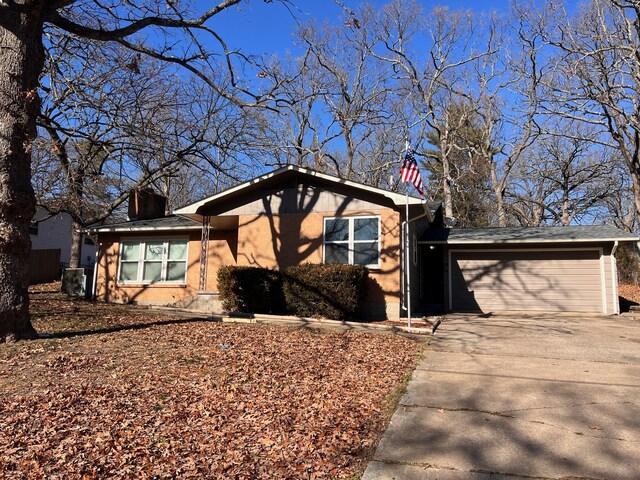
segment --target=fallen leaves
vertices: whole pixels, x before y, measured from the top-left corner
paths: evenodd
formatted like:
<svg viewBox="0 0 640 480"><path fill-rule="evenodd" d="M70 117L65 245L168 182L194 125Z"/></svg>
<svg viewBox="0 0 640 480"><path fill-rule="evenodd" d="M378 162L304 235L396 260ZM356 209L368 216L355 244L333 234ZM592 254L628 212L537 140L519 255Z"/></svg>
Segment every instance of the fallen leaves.
<svg viewBox="0 0 640 480"><path fill-rule="evenodd" d="M640 305L640 285L620 283L618 286L618 293L620 297L622 297L628 301L633 302Z"/></svg>
<svg viewBox="0 0 640 480"><path fill-rule="evenodd" d="M348 478L360 473L390 412L387 399L416 361L421 344L398 336L338 331L314 331L262 325L233 325L164 316L134 307L95 305L80 301L69 301L55 294L37 294L32 304L37 330L57 334L67 332L68 336L0 346L0 449L0 475L4 478L227 478L231 479L290 478Z"/></svg>

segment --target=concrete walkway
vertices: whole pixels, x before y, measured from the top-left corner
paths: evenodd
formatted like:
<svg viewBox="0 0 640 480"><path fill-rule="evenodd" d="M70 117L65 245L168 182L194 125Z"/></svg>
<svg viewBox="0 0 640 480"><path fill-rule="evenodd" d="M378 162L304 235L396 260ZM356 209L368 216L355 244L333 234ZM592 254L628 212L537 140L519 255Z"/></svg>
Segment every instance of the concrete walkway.
<svg viewBox="0 0 640 480"><path fill-rule="evenodd" d="M426 355L419 365L364 476L363 480L466 479L568 478L640 480L640 321L621 317L561 317L557 316L489 317L459 315L447 317L428 347Z"/></svg>

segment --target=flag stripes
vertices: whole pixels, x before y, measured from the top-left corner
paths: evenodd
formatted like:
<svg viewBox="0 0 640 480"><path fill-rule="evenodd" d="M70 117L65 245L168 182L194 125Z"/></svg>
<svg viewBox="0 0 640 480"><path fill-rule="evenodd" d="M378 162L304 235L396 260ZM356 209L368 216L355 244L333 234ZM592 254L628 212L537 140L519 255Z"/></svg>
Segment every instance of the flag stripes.
<svg viewBox="0 0 640 480"><path fill-rule="evenodd" d="M400 177L401 182L405 183L409 182L412 183L420 195L424 197L424 192L423 185L419 169L415 158L412 151L408 150L405 155L401 168Z"/></svg>

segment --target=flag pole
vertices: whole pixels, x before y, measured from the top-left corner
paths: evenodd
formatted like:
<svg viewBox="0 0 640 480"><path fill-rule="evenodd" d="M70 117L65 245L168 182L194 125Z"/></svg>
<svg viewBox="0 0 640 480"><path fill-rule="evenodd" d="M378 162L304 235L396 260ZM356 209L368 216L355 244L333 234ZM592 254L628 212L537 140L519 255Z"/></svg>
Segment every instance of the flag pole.
<svg viewBox="0 0 640 480"><path fill-rule="evenodd" d="M405 293L407 297L406 301L407 309L408 326L410 329L412 325L411 318L411 297L410 274L410 237L409 232L410 228L409 219L409 199L408 190L406 190L405 195L405 237L405 284L406 286ZM409 150L409 141L405 140L405 155Z"/></svg>
<svg viewBox="0 0 640 480"><path fill-rule="evenodd" d="M409 230L409 208L408 191L406 194L406 205L405 238L405 268L406 286L405 293L407 297L406 303L407 307L408 327L411 328L411 297L410 274L410 244L409 237L410 239Z"/></svg>

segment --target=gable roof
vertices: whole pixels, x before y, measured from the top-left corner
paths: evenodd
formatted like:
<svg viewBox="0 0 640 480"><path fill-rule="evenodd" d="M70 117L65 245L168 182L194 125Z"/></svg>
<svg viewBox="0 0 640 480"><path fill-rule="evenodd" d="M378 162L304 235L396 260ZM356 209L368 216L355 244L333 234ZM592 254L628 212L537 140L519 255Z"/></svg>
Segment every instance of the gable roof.
<svg viewBox="0 0 640 480"><path fill-rule="evenodd" d="M382 197L391 200L395 206L404 206L407 200L407 196L399 193L340 178L310 169L294 165L288 165L252 179L213 195L175 210L173 214L188 216L199 215L203 208L215 205L225 200L248 192L253 191L297 175L311 179L316 179L325 183L345 186ZM410 196L408 198L409 205L425 205L425 209L429 215L436 210L439 204L427 205L424 199Z"/></svg>
<svg viewBox="0 0 640 480"><path fill-rule="evenodd" d="M540 227L504 227L461 229L427 229L418 242L430 244L464 245L475 244L552 243L569 242L610 242L619 241L632 242L640 240L637 236L608 225L594 225L590 226Z"/></svg>

